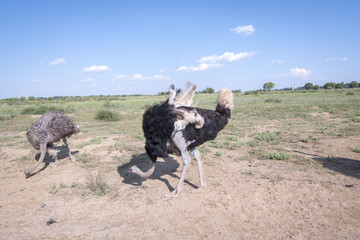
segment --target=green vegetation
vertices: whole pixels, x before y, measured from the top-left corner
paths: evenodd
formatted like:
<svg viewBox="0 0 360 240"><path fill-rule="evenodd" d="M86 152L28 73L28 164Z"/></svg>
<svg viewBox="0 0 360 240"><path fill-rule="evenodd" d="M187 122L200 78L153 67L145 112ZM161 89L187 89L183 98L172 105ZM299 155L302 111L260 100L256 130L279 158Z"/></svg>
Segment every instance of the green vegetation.
<svg viewBox="0 0 360 240"><path fill-rule="evenodd" d="M95 179L89 170L89 174L86 179L86 183L87 187L91 190L93 194L100 196L104 196L109 188L108 184L106 182L104 175L100 172L99 171Z"/></svg>
<svg viewBox="0 0 360 240"><path fill-rule="evenodd" d="M120 114L114 111L109 110L105 109L97 111L96 115L96 119L98 120L107 121L120 121L122 118Z"/></svg>
<svg viewBox="0 0 360 240"><path fill-rule="evenodd" d="M264 91L269 91L273 89L275 85L275 84L271 82L266 82L268 83L264 83L263 88Z"/></svg>
<svg viewBox="0 0 360 240"><path fill-rule="evenodd" d="M360 153L360 148L357 148L356 147L352 148L352 150L353 152Z"/></svg>
<svg viewBox="0 0 360 240"><path fill-rule="evenodd" d="M328 90L323 87L307 85L306 89L280 91L276 90L266 91L260 90L248 92L234 91L234 99L235 107L228 125L220 132L215 140L207 142L198 148L206 165L214 166L216 161L228 161L232 163L261 160L261 164L271 163L270 159L283 161L291 159L281 164L295 164L294 169L306 170L315 165L312 154L332 158L330 143L326 151L320 145L327 140L360 136L360 90L345 83L343 87L335 83L334 88ZM59 156L61 165L74 164L93 172L98 168L102 170L101 174L69 180L69 182L51 185L48 191L53 194L63 191L78 191L87 188L95 195L101 196L110 192L110 196L119 196L115 187L110 189L105 179L122 167L128 167L133 164L148 166L149 159L144 153L144 139L142 129L142 115L148 107L166 100L164 96L159 96L100 96L78 97L54 97L47 99L30 97L0 100L0 152L4 153L3 148L14 147L25 150L12 158L9 153L3 156L23 167L30 165L38 152L29 145L26 136L26 128L47 110L57 110L66 113L80 128L80 132L69 140L70 147L77 162L72 162L65 156ZM215 109L217 94L196 94L194 98L194 106L207 109ZM347 153L352 155L360 153L359 148L349 144L346 149ZM255 168L244 172L244 174L259 177L264 173ZM62 143L58 143L57 148L63 148Z"/></svg>
<svg viewBox="0 0 360 240"><path fill-rule="evenodd" d="M273 132L268 131L264 132L256 136L256 138L257 140L269 142L274 141L276 140L278 135L280 135L280 132Z"/></svg>
<svg viewBox="0 0 360 240"><path fill-rule="evenodd" d="M287 152L281 151L279 152L270 153L269 156L270 159L279 160L286 160L291 158L291 157Z"/></svg>

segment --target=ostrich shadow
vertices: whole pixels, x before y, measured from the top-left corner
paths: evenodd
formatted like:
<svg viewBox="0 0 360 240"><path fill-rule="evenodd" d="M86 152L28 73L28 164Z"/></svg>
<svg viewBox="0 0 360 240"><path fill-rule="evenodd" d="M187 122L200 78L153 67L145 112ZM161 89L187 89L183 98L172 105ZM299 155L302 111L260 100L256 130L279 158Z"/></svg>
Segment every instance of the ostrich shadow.
<svg viewBox="0 0 360 240"><path fill-rule="evenodd" d="M346 158L338 157L333 157L331 158L313 154L306 153L299 151L293 151L304 155L311 156L313 160L322 164L325 168L338 172L347 176L353 177L359 179L360 179L360 161L358 160Z"/></svg>
<svg viewBox="0 0 360 240"><path fill-rule="evenodd" d="M134 165L138 167L143 171L147 171L149 167L150 160L145 152L137 155L133 155L130 162L119 166L117 170L119 175L123 178L123 183L128 184L135 186L141 186L143 182L147 180L140 177L132 173L128 172L130 168ZM164 162L162 161L157 161L155 169L152 175L147 179L156 179L162 181L168 187L169 191L173 191L175 189L171 185L168 180L161 176L168 175L172 177L179 179L179 175L178 177L175 173L180 165L174 158L170 156L166 158L163 158ZM197 186L185 180L184 182L193 187L197 189Z"/></svg>
<svg viewBox="0 0 360 240"><path fill-rule="evenodd" d="M53 161L54 164L55 160L46 152L45 156L43 161L45 164L42 168L37 171L30 174L25 178L29 178L41 172L47 168ZM53 148L58 151L57 156L58 159L60 163L58 164L61 164L61 160L66 158L69 159L68 157L69 157L67 148L63 145L64 146L57 146ZM39 154L36 154L35 159L37 161L40 159L41 153L37 153ZM79 153L79 151L71 151L72 156L73 155Z"/></svg>

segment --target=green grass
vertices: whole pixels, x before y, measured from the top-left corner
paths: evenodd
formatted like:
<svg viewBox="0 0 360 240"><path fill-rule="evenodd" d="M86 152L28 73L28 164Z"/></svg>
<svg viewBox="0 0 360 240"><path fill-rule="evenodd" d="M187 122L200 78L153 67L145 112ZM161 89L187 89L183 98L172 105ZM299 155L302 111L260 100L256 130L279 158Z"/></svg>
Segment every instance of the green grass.
<svg viewBox="0 0 360 240"><path fill-rule="evenodd" d="M109 188L109 187L105 179L105 175L100 172L98 172L97 176L94 178L90 171L86 179L86 184L88 188L92 191L92 193L98 196L104 196Z"/></svg>
<svg viewBox="0 0 360 240"><path fill-rule="evenodd" d="M255 137L255 139L260 141L271 142L276 140L278 135L280 135L280 132L273 132L267 131L262 133L261 133Z"/></svg>
<svg viewBox="0 0 360 240"><path fill-rule="evenodd" d="M289 153L282 151L278 152L271 153L269 154L269 158L275 160L286 160L291 158L291 155Z"/></svg>
<svg viewBox="0 0 360 240"><path fill-rule="evenodd" d="M101 138L97 137L93 138L89 141L92 143L100 144L101 142Z"/></svg>
<svg viewBox="0 0 360 240"><path fill-rule="evenodd" d="M90 168L94 166L93 161L93 157L87 153L86 152L84 153L79 156L77 156L77 161L81 163L81 167L84 168Z"/></svg>
<svg viewBox="0 0 360 240"><path fill-rule="evenodd" d="M197 147L205 159L227 156L233 156L234 161L257 159L263 160L270 159L284 160L292 158L296 158L296 154L285 153L282 149L298 150L305 153L316 152L320 155L327 156L328 151L318 149L322 139L334 139L360 136L359 120L360 116L360 90L343 89L330 91L274 91L264 94L260 92L253 94L235 94L234 99L235 106L228 124L218 135L216 139ZM104 167L104 174L132 161L134 156L144 153L144 139L142 129L142 117L144 112L148 107L166 100L165 96L91 96L82 98L70 97L21 101L11 100L0 100L0 153L6 147L14 147L24 150L31 150L30 154L24 152L9 160L21 164L30 163L38 153L27 142L25 133L30 124L39 119L39 115L49 110L58 110L63 112L71 118L80 128L80 132L69 139L71 151L79 151L74 155L81 167L92 170L99 166ZM216 106L217 94L195 94L193 106L213 110ZM359 153L359 148L350 148L354 145L348 145L349 154ZM95 152L100 148L105 152L101 157ZM144 162L148 163L148 158L144 158ZM59 190L59 184L55 190Z"/></svg>
<svg viewBox="0 0 360 240"><path fill-rule="evenodd" d="M317 140L317 138L311 135L308 135L308 137L304 139L301 139L301 142L308 143L312 142L313 141Z"/></svg>
<svg viewBox="0 0 360 240"><path fill-rule="evenodd" d="M355 147L351 149L353 150L351 151L358 153L360 153L360 148Z"/></svg>
<svg viewBox="0 0 360 240"><path fill-rule="evenodd" d="M74 111L74 109L70 107L65 108L61 106L55 105L41 105L37 106L32 106L25 108L21 111L21 114L26 115L24 114L38 115L42 115L47 112L50 111L59 111L63 113L73 113Z"/></svg>
<svg viewBox="0 0 360 240"><path fill-rule="evenodd" d="M212 140L211 143L211 147L218 148L224 148L224 145L221 141L217 140Z"/></svg>
<svg viewBox="0 0 360 240"><path fill-rule="evenodd" d="M98 110L96 114L96 120L107 121L111 122L112 121L120 121L122 118L122 116L118 113L114 111L110 110L104 109L102 110Z"/></svg>

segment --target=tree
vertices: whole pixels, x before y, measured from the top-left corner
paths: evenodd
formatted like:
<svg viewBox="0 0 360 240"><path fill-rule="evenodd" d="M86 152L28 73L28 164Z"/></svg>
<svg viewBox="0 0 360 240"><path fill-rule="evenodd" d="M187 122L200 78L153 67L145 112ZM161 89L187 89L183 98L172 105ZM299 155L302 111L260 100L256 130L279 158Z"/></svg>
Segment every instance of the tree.
<svg viewBox="0 0 360 240"><path fill-rule="evenodd" d="M266 82L265 84L264 82L263 89L265 91L269 91L274 88L275 84L271 82Z"/></svg>
<svg viewBox="0 0 360 240"><path fill-rule="evenodd" d="M313 89L313 84L311 83L306 83L304 87L305 87L306 90L310 90Z"/></svg>
<svg viewBox="0 0 360 240"><path fill-rule="evenodd" d="M335 87L335 83L333 82L329 82L324 85L324 89L334 89Z"/></svg>
<svg viewBox="0 0 360 240"><path fill-rule="evenodd" d="M319 90L320 88L320 86L318 85L316 85L312 88L315 90Z"/></svg>
<svg viewBox="0 0 360 240"><path fill-rule="evenodd" d="M212 88L207 87L206 89L200 92L201 93L215 93L214 89Z"/></svg>
<svg viewBox="0 0 360 240"><path fill-rule="evenodd" d="M349 88L358 88L359 84L355 81L353 81L349 83Z"/></svg>
<svg viewBox="0 0 360 240"><path fill-rule="evenodd" d="M21 98L20 96L20 101L26 101L26 97L22 96Z"/></svg>
<svg viewBox="0 0 360 240"><path fill-rule="evenodd" d="M344 88L344 83L339 83L335 84L335 89L340 89Z"/></svg>
<svg viewBox="0 0 360 240"><path fill-rule="evenodd" d="M34 96L30 96L29 95L28 100L33 101L35 100L35 97Z"/></svg>

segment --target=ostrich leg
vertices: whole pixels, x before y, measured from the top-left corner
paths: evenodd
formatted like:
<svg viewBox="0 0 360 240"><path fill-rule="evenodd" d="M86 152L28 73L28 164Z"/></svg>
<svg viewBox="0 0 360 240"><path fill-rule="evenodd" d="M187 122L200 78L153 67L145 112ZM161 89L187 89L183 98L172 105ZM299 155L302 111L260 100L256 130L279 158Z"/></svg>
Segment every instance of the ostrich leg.
<svg viewBox="0 0 360 240"><path fill-rule="evenodd" d="M68 151L68 155L69 157L72 161L76 161L76 160L72 155L70 150L68 146L66 137L64 137L63 140Z"/></svg>
<svg viewBox="0 0 360 240"><path fill-rule="evenodd" d="M181 173L180 178L175 189L176 190L174 190L168 194L165 194L161 196L168 197L177 197L180 192L181 192L183 184L191 159L188 153L187 149L187 145L185 140L182 134L182 132L177 132L172 139L172 140L178 149L180 150L183 162L183 168Z"/></svg>
<svg viewBox="0 0 360 240"><path fill-rule="evenodd" d="M53 165L50 167L53 168L60 163L57 157L57 154L58 152L54 147L52 143L49 147L48 145L47 151L51 156L54 160L55 161Z"/></svg>
<svg viewBox="0 0 360 240"><path fill-rule="evenodd" d="M36 164L25 169L24 172L25 175L28 176L43 162L46 152L46 143L41 143L40 146L40 150L41 154L39 159L37 163Z"/></svg>
<svg viewBox="0 0 360 240"><path fill-rule="evenodd" d="M192 192L201 192L206 186L205 176L204 175L201 160L200 153L195 147L192 151L192 154L196 160L198 165L199 174L200 180L200 187L191 191Z"/></svg>

